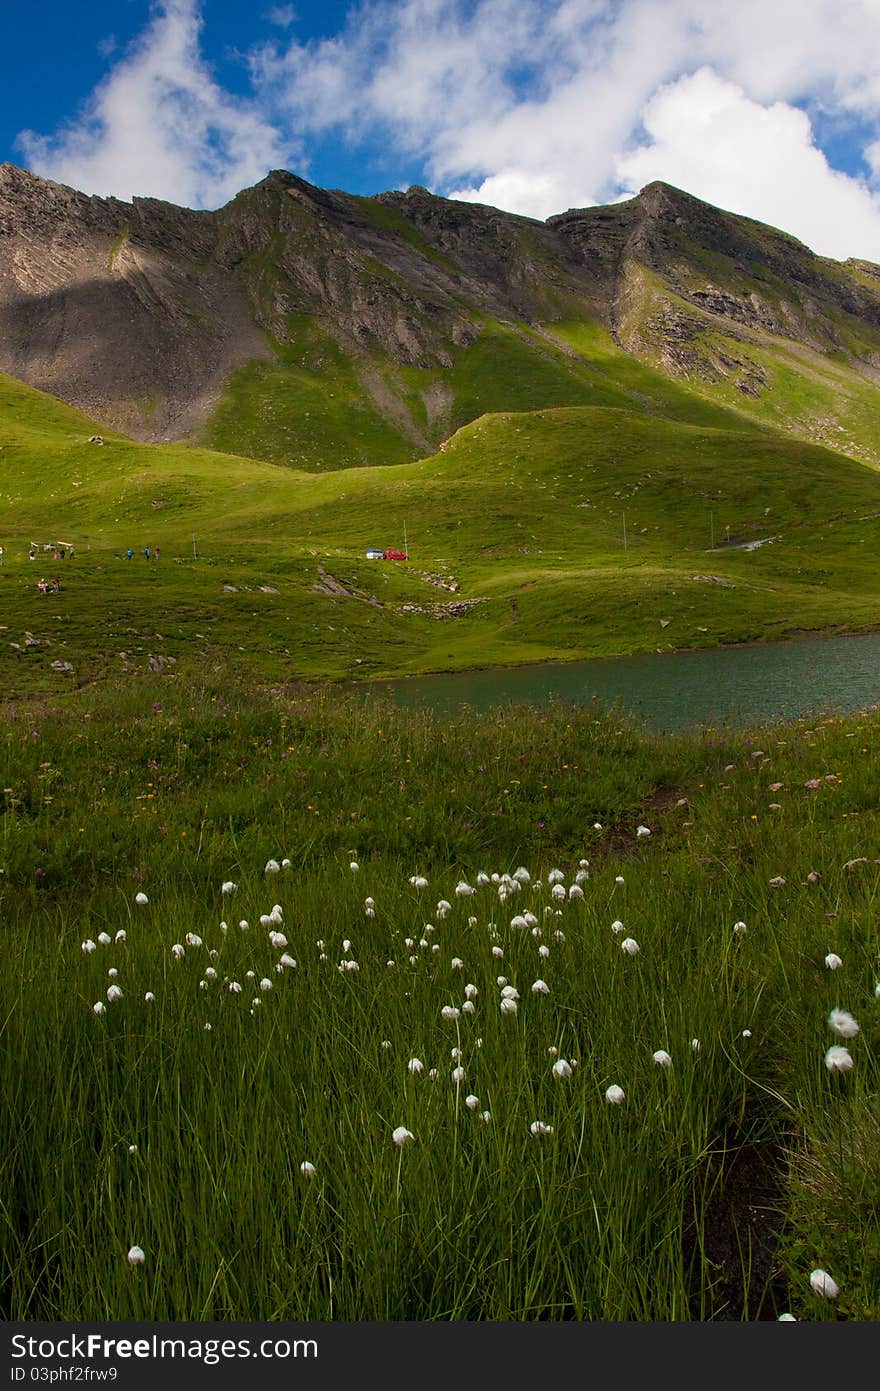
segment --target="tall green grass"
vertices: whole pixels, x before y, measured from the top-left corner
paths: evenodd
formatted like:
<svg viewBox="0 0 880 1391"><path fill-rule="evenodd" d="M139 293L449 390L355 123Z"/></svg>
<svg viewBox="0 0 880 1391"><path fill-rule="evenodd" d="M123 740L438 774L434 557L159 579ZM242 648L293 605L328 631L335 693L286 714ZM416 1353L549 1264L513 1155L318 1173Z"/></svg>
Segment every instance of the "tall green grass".
<svg viewBox="0 0 880 1391"><path fill-rule="evenodd" d="M4 936L0 1249L8 1273L3 1313L12 1318L649 1319L876 1316L880 1297L875 1153L878 1021L876 714L762 730L759 737L708 730L691 738L653 738L595 710L509 710L448 721L316 692L266 693L205 677L198 686L173 679L87 693L64 705L23 703L5 710L0 916ZM719 1202L742 1147L753 1147L781 1196L758 1247L747 1225L723 1228L736 1268L718 1274ZM835 1006L859 1019L852 1072L833 1077L823 1063ZM821 1301L808 1285L812 1268L825 1267L842 1287L836 1303ZM501 977L519 992L516 1014L501 1014ZM531 881L499 894L519 864ZM398 1149L391 1134L403 1125L415 1139ZM142 1268L127 1263L133 1244L147 1254ZM622 1105L605 1100L609 1085L624 1088ZM565 897L553 895L554 867L562 871ZM260 924L279 903L281 923Z"/></svg>

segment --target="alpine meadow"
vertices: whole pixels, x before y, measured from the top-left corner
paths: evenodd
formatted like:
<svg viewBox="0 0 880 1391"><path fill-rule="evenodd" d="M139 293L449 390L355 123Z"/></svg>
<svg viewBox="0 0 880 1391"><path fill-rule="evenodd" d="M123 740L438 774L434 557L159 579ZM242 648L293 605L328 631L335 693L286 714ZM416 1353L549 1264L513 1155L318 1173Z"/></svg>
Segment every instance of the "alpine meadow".
<svg viewBox="0 0 880 1391"><path fill-rule="evenodd" d="M214 211L88 195L6 163L0 173L0 917L5 952L0 997L0 1250L5 1320L856 1320L880 1318L880 711L829 708L751 730L707 722L685 734L660 734L617 706L499 703L488 713L399 706L384 689L386 679L880 631L880 266L818 256L793 237L654 181L633 198L537 220L413 188L366 197L321 189L279 169Z"/></svg>

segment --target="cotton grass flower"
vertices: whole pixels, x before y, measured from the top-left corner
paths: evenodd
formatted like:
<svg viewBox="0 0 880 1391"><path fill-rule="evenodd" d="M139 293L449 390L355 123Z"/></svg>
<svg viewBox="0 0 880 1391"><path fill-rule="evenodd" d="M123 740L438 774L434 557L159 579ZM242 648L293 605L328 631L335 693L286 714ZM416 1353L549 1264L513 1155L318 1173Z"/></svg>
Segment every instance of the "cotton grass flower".
<svg viewBox="0 0 880 1391"><path fill-rule="evenodd" d="M834 1009L829 1013L828 1023L830 1027L839 1037L851 1039L857 1036L860 1030L860 1026L852 1015L845 1011L838 1009Z"/></svg>
<svg viewBox="0 0 880 1391"><path fill-rule="evenodd" d="M492 956L496 959L502 959L504 954L501 947L496 945L492 947Z"/></svg>
<svg viewBox="0 0 880 1391"><path fill-rule="evenodd" d="M811 1287L815 1293L829 1300L835 1300L839 1294L839 1287L834 1279L823 1268L817 1268L810 1272L809 1280Z"/></svg>
<svg viewBox="0 0 880 1391"><path fill-rule="evenodd" d="M101 945L110 945L112 940L110 936L107 932L102 932L98 934L97 942Z"/></svg>
<svg viewBox="0 0 880 1391"><path fill-rule="evenodd" d="M221 885L221 894L226 895L232 894L237 888L237 884L230 880L228 881L224 881Z"/></svg>
<svg viewBox="0 0 880 1391"><path fill-rule="evenodd" d="M81 943L81 949L84 954L92 954L96 949L96 944L92 939L87 939Z"/></svg>
<svg viewBox="0 0 880 1391"><path fill-rule="evenodd" d="M409 878L409 883L418 890L421 890L428 887L428 880L422 876L418 875L414 875Z"/></svg>
<svg viewBox="0 0 880 1391"><path fill-rule="evenodd" d="M551 1069L554 1076L560 1079L566 1079L572 1077L573 1073L568 1061L563 1058L559 1058L553 1064Z"/></svg>
<svg viewBox="0 0 880 1391"><path fill-rule="evenodd" d="M455 891L456 897L467 897L476 893L476 889L465 881L461 880L456 886Z"/></svg>
<svg viewBox="0 0 880 1391"><path fill-rule="evenodd" d="M564 885L559 883L555 883L550 892L555 901L564 901L566 897L566 891Z"/></svg>
<svg viewBox="0 0 880 1391"><path fill-rule="evenodd" d="M185 935L185 940L188 945L194 948L202 947L203 943L202 938L194 933L190 932Z"/></svg>
<svg viewBox="0 0 880 1391"><path fill-rule="evenodd" d="M465 985L464 993L467 1001L474 1001L478 996L478 989L475 984L469 983Z"/></svg>
<svg viewBox="0 0 880 1391"><path fill-rule="evenodd" d="M623 1103L625 1099L625 1092L619 1085L613 1084L606 1089L605 1095L606 1099L609 1104L618 1105Z"/></svg>
<svg viewBox="0 0 880 1391"><path fill-rule="evenodd" d="M842 958L835 953L831 952L826 955L824 959L825 966L830 970L837 970L843 965Z"/></svg>
<svg viewBox="0 0 880 1391"><path fill-rule="evenodd" d="M550 953L549 947L543 944L538 947L538 955L543 959L549 958Z"/></svg>
<svg viewBox="0 0 880 1391"><path fill-rule="evenodd" d="M618 934L623 931L624 925L622 921L616 918L611 925L611 929L614 934Z"/></svg>
<svg viewBox="0 0 880 1391"><path fill-rule="evenodd" d="M357 861L350 861L349 868L352 873L356 873L359 872L360 867Z"/></svg>
<svg viewBox="0 0 880 1391"><path fill-rule="evenodd" d="M518 1006L516 1000L506 997L501 999L500 1004L500 1012L504 1015L516 1015Z"/></svg>
<svg viewBox="0 0 880 1391"><path fill-rule="evenodd" d="M393 1130L392 1135L393 1142L397 1147L401 1148L413 1141L415 1137L412 1132L402 1125Z"/></svg>
<svg viewBox="0 0 880 1391"><path fill-rule="evenodd" d="M621 949L624 953L630 956L635 956L640 950L638 943L632 937L627 937L620 943Z"/></svg>
<svg viewBox="0 0 880 1391"><path fill-rule="evenodd" d="M260 989L264 992L269 991L273 989L273 983L269 977L265 977L260 980Z"/></svg>
<svg viewBox="0 0 880 1391"><path fill-rule="evenodd" d="M127 934L125 929L119 929L115 935L114 940L115 944L123 944L127 939Z"/></svg>
<svg viewBox="0 0 880 1391"><path fill-rule="evenodd" d="M305 1160L300 1163L300 1171L308 1180L315 1176L316 1170L314 1164L309 1161Z"/></svg>
<svg viewBox="0 0 880 1391"><path fill-rule="evenodd" d="M541 979L538 979L532 984L531 989L532 993L545 995L549 994L549 987L545 981Z"/></svg>
<svg viewBox="0 0 880 1391"><path fill-rule="evenodd" d="M288 953L283 953L279 961L279 967L290 969L295 969L297 964L295 959L291 957Z"/></svg>
<svg viewBox="0 0 880 1391"><path fill-rule="evenodd" d="M151 1003L155 1002L155 995L152 991L147 991L144 996L144 1001L147 1003Z"/></svg>
<svg viewBox="0 0 880 1391"><path fill-rule="evenodd" d="M112 967L108 969L107 975L110 979L118 977L118 968Z"/></svg>
<svg viewBox="0 0 880 1391"><path fill-rule="evenodd" d="M469 1094L465 1099L465 1105L471 1110L477 1110L480 1104L479 1099L475 1094Z"/></svg>
<svg viewBox="0 0 880 1391"><path fill-rule="evenodd" d="M276 874L280 872L280 864L274 859L270 858L266 863L264 870L264 874Z"/></svg>
<svg viewBox="0 0 880 1391"><path fill-rule="evenodd" d="M268 935L270 943L274 948L285 948L288 944L288 938L282 933L274 931L270 931Z"/></svg>
<svg viewBox="0 0 880 1391"><path fill-rule="evenodd" d="M836 1044L828 1049L825 1056L825 1066L831 1074L841 1074L852 1070L854 1066L854 1061L848 1049Z"/></svg>
<svg viewBox="0 0 880 1391"><path fill-rule="evenodd" d="M180 960L185 957L185 949L181 943L175 943L171 948L171 954L175 959Z"/></svg>
<svg viewBox="0 0 880 1391"><path fill-rule="evenodd" d="M454 1022L460 1018L460 1009L454 1006L446 1005L441 1008L440 1014L442 1019L448 1022Z"/></svg>
<svg viewBox="0 0 880 1391"><path fill-rule="evenodd" d="M118 985L113 984L106 990L106 999L111 1003L123 998L123 991Z"/></svg>
<svg viewBox="0 0 880 1391"><path fill-rule="evenodd" d="M424 1069L424 1065L418 1057L412 1057L407 1064L407 1070L412 1075L417 1075L422 1073Z"/></svg>
<svg viewBox="0 0 880 1391"><path fill-rule="evenodd" d="M140 1246L134 1245L129 1249L127 1257L129 1264L133 1266L142 1266L145 1262L145 1254Z"/></svg>
<svg viewBox="0 0 880 1391"><path fill-rule="evenodd" d="M147 895L142 892L138 892L135 897L135 903L139 906L146 906L149 901Z"/></svg>
<svg viewBox="0 0 880 1391"><path fill-rule="evenodd" d="M733 932L737 935L742 935L746 933L747 929L745 922L741 921L737 921L733 926Z"/></svg>
<svg viewBox="0 0 880 1391"><path fill-rule="evenodd" d="M584 900L584 894L579 884L576 883L569 886L568 893L569 900Z"/></svg>
<svg viewBox="0 0 880 1391"><path fill-rule="evenodd" d="M93 1012L98 1016L105 1014L105 1006L103 1002L99 1001L93 1005Z"/></svg>
<svg viewBox="0 0 880 1391"><path fill-rule="evenodd" d="M694 1053L698 1053L701 1048L701 1041L697 1038L693 1038L691 1041L691 1048Z"/></svg>
<svg viewBox="0 0 880 1391"><path fill-rule="evenodd" d="M458 1085L465 1080L465 1069L459 1065L452 1069L451 1076L452 1081Z"/></svg>
<svg viewBox="0 0 880 1391"><path fill-rule="evenodd" d="M520 998L518 990L511 985L505 984L501 991L502 998L516 1001Z"/></svg>
<svg viewBox="0 0 880 1391"><path fill-rule="evenodd" d="M530 1126L530 1133L534 1136L548 1136L554 1134L554 1127L539 1120L534 1120Z"/></svg>
<svg viewBox="0 0 880 1391"><path fill-rule="evenodd" d="M463 1003L461 1007L463 1013L470 1014L475 1013L475 1005L473 999L466 999Z"/></svg>
<svg viewBox="0 0 880 1391"><path fill-rule="evenodd" d="M643 825L639 825L636 829L636 837L639 839L650 837L651 831L649 828Z"/></svg>
<svg viewBox="0 0 880 1391"><path fill-rule="evenodd" d="M672 1067L672 1059L670 1055L667 1051L661 1049L654 1052L652 1055L653 1062L657 1065L666 1068Z"/></svg>

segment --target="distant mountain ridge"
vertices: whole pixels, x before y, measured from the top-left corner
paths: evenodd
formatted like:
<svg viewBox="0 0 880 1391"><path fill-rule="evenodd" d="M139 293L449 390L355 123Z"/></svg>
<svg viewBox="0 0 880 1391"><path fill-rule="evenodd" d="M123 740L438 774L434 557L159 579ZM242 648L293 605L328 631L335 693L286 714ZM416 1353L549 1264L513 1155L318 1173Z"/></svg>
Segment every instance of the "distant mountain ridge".
<svg viewBox="0 0 880 1391"><path fill-rule="evenodd" d="M457 428L485 412L596 402L661 413L711 410L823 443L880 467L880 267L856 259L840 263L817 256L794 238L656 182L625 203L563 212L544 223L479 205L442 199L419 187L369 198L318 189L287 171L275 171L215 212L187 210L149 197L128 202L85 195L5 163L0 166L0 369L141 440L195 440L306 469L398 462L432 452Z"/></svg>

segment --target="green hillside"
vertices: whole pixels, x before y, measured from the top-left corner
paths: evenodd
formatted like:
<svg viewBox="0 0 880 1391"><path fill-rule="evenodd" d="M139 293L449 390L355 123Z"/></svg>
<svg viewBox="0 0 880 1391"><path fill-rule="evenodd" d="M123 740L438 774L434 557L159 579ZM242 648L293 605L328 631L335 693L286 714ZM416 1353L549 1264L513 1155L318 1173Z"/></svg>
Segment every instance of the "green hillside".
<svg viewBox="0 0 880 1391"><path fill-rule="evenodd" d="M833 452L762 430L716 429L604 405L489 414L458 431L438 454L410 463L313 473L184 445L146 446L106 433L104 445L87 442L97 427L74 411L8 379L0 379L0 526L4 680L9 691L52 689L146 666L151 655L165 670L195 662L221 663L269 680L417 672L734 642L778 636L800 629L871 627L880 621L880 585L874 559L880 539L880 480L874 471ZM74 542L75 560L28 559L28 543ZM367 562L366 546L401 546L406 526L409 563ZM57 574L63 585L60 594L38 594L36 581ZM159 563L144 558L146 545L162 550Z"/></svg>

